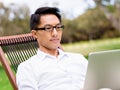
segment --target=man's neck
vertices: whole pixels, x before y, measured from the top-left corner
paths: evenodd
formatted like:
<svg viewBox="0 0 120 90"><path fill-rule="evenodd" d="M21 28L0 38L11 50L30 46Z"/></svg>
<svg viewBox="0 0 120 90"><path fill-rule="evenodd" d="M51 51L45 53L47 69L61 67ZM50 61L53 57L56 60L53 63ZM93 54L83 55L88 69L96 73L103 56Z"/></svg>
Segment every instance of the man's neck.
<svg viewBox="0 0 120 90"><path fill-rule="evenodd" d="M45 53L49 54L56 57L59 55L58 49L54 49L42 48L38 48Z"/></svg>

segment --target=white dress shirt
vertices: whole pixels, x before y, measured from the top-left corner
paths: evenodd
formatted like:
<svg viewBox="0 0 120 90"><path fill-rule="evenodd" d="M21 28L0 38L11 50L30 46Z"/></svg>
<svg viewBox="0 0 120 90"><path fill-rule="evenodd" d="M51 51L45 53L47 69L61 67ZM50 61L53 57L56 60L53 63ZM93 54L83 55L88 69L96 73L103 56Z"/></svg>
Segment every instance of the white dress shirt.
<svg viewBox="0 0 120 90"><path fill-rule="evenodd" d="M18 67L17 73L16 76L16 80L18 87L19 90L80 90L80 88L83 88L85 77L86 74L88 61L84 58L84 56L80 54L74 53L63 52L62 50L58 49L59 51L59 55L57 58L54 56L52 56L43 52L39 50L38 49L37 54L24 62L21 63Z"/></svg>

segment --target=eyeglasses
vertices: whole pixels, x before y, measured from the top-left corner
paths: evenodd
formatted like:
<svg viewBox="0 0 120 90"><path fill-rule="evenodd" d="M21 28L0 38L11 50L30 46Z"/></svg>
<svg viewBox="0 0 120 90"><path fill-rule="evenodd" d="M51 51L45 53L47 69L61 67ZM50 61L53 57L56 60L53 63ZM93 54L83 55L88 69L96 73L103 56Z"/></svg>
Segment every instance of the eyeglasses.
<svg viewBox="0 0 120 90"><path fill-rule="evenodd" d="M45 27L41 28L37 28L34 30L44 30L48 32L52 31L53 29L54 31L54 27L57 31L63 30L64 29L64 25L58 24L55 26L49 25L45 25Z"/></svg>

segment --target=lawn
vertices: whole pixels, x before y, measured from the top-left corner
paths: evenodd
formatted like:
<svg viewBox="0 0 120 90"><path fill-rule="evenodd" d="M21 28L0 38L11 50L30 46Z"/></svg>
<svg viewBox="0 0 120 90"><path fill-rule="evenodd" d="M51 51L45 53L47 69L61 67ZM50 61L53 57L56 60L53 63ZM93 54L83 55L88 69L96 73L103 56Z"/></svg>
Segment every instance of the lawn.
<svg viewBox="0 0 120 90"><path fill-rule="evenodd" d="M97 40L87 41L83 41L75 43L67 44L63 44L63 47L65 51L67 51L79 53L84 54L82 55L86 56L91 52L101 51L108 50L120 49L120 38L115 38L111 39L107 39Z"/></svg>
<svg viewBox="0 0 120 90"><path fill-rule="evenodd" d="M9 81L5 73L5 72L1 66L0 64L0 90L13 90Z"/></svg>
<svg viewBox="0 0 120 90"><path fill-rule="evenodd" d="M100 51L107 50L120 49L120 38L115 38L113 39L106 39L98 40L94 40L87 42L89 41L83 41L75 43L66 44L62 44L63 47L65 51L75 52L76 53L80 53L87 57L90 52ZM2 67L1 66L0 64L0 90L13 90L8 80L8 78L7 78L5 73Z"/></svg>

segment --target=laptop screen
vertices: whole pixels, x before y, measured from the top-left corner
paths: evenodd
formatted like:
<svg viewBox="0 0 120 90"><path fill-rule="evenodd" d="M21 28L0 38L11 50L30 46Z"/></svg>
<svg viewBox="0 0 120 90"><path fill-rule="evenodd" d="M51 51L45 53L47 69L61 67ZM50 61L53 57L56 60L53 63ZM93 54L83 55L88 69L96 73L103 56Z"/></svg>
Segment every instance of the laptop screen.
<svg viewBox="0 0 120 90"><path fill-rule="evenodd" d="M84 90L120 90L120 49L118 50L113 50L103 51L90 53L88 59L88 66L85 82L84 86Z"/></svg>

